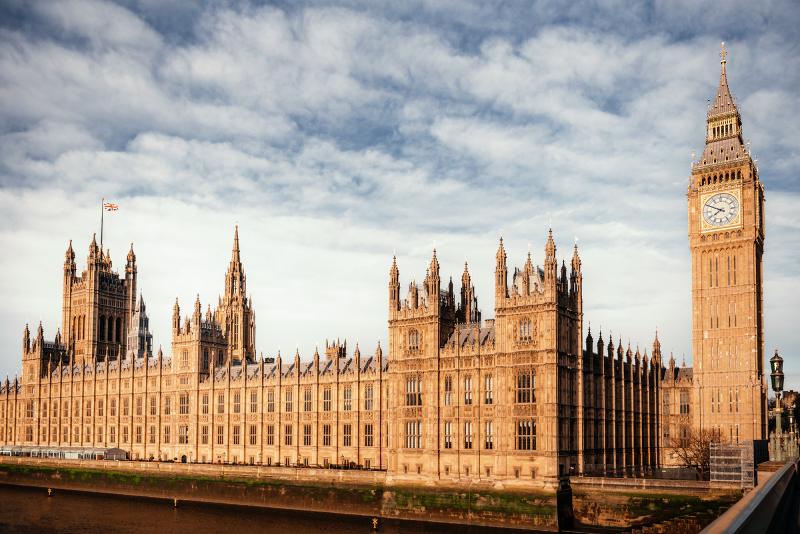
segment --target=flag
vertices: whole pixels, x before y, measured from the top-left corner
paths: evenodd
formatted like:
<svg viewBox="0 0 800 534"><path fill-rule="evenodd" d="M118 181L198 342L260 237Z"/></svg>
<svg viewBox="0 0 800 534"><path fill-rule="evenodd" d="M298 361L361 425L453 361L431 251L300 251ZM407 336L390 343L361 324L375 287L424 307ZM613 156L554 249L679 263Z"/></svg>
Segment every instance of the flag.
<svg viewBox="0 0 800 534"><path fill-rule="evenodd" d="M103 206L106 211L115 211L119 209L119 208L118 204L114 203L104 203Z"/></svg>

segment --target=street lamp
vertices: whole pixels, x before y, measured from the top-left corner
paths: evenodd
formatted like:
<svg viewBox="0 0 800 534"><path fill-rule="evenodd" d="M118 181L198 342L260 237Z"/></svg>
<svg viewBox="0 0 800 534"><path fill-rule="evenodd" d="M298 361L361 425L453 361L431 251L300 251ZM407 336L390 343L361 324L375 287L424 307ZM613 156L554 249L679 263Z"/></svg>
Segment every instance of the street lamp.
<svg viewBox="0 0 800 534"><path fill-rule="evenodd" d="M770 359L771 372L770 376L772 388L776 395L775 414L776 426L774 434L770 444L773 450L771 457L772 460L783 460L782 436L783 438L781 414L782 410L781 394L784 383L783 361L776 348L774 356Z"/></svg>
<svg viewBox="0 0 800 534"><path fill-rule="evenodd" d="M772 388L775 393L778 394L782 391L784 383L783 360L776 348L774 356L770 359L771 371L772 369L771 376Z"/></svg>

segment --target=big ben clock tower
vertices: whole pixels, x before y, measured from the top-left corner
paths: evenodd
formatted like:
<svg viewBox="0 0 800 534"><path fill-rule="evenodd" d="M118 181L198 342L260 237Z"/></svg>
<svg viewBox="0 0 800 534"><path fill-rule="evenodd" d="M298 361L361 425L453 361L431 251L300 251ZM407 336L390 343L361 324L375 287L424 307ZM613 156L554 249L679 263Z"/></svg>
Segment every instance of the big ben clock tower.
<svg viewBox="0 0 800 534"><path fill-rule="evenodd" d="M692 300L694 380L695 396L693 419L696 427L711 430L723 440L735 442L766 439L766 390L763 363L763 286L762 259L764 243L764 195L757 168L743 142L741 117L729 89L726 74L726 50L722 44L720 85L708 110L705 147L699 161L693 163L688 193L688 225L692 264Z"/></svg>

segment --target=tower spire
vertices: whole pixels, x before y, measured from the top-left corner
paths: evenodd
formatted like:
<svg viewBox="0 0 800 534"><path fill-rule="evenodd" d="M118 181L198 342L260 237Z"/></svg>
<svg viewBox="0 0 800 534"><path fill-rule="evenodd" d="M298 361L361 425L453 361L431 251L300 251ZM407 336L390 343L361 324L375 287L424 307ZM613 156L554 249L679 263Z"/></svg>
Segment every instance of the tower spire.
<svg viewBox="0 0 800 534"><path fill-rule="evenodd" d="M738 113L734 100L730 92L727 79L726 68L727 56L728 54L724 43L721 43L720 60L721 65L719 87L708 111L709 118L732 113Z"/></svg>
<svg viewBox="0 0 800 534"><path fill-rule="evenodd" d="M232 254L232 262L240 263L239 241L238 230L238 224L235 225L234 240Z"/></svg>

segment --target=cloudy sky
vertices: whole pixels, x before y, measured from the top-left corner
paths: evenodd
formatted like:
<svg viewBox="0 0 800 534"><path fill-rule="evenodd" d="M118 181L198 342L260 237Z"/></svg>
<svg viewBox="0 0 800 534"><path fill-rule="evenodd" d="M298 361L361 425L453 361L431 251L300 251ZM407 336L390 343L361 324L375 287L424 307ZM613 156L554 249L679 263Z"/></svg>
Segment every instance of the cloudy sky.
<svg viewBox="0 0 800 534"><path fill-rule="evenodd" d="M235 224L239 224L243 259L257 314L257 347L266 354L299 350L305 358L327 338L343 337L369 351L386 338L387 277L393 251L397 254L402 284L421 279L435 246L444 272L458 280L467 259L485 317L493 316L493 269L498 237L504 236L511 265L522 265L528 249L540 264L547 228L552 225L561 256L568 256L577 236L584 264L585 317L594 328L649 347L657 327L665 349L690 362L690 271L686 229L686 188L692 152L702 152L706 106L719 81L719 41L727 42L729 79L766 188L765 321L767 357L778 346L787 360L788 386L800 387L800 338L796 305L800 280L800 152L797 119L800 114L800 10L795 2L488 2L474 1L207 3L160 0L0 2L0 248L0 373L18 373L22 328L42 321L49 339L60 325L62 256L71 238L82 270L93 231L99 233L100 198L116 201L121 209L107 217L105 238L116 267L122 269L129 244L133 241L155 341L169 353L171 308L177 295L188 313L197 292L205 305L221 292Z"/></svg>

